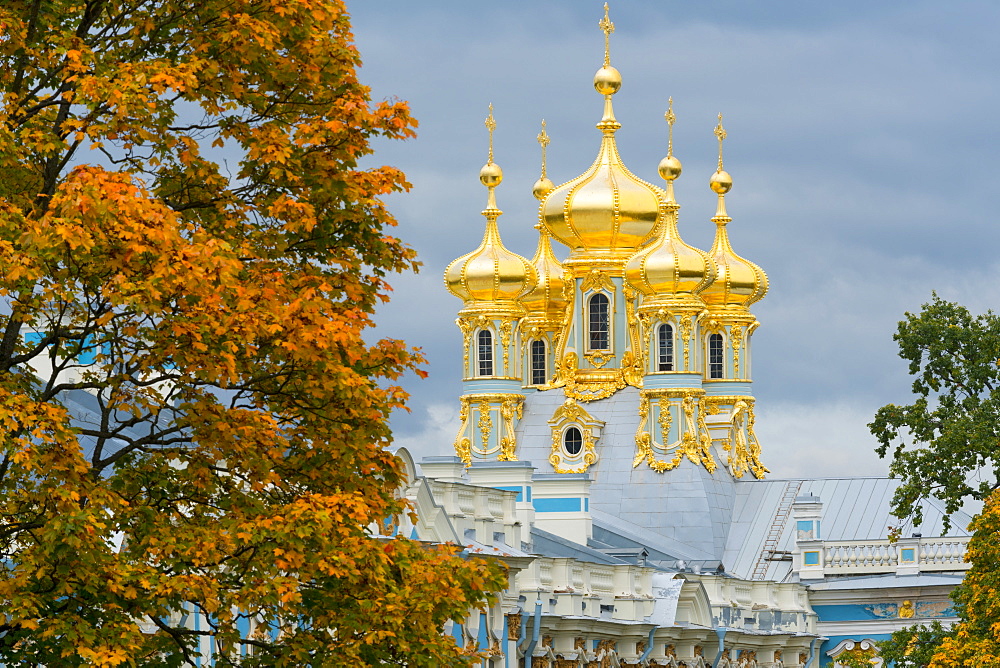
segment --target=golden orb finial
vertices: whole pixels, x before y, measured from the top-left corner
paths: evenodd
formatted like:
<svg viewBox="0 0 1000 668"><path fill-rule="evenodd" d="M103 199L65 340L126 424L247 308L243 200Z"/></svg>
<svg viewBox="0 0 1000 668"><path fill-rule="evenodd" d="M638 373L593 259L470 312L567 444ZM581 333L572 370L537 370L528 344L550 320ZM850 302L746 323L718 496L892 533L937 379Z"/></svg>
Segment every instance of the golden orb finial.
<svg viewBox="0 0 1000 668"><path fill-rule="evenodd" d="M596 73L594 79L595 89L601 94L607 96L613 95L621 88L621 75L619 71L610 65L610 34L614 32L614 24L610 21L608 4L606 2L604 6L605 13L598 25L604 33L605 48L603 65ZM613 116L610 120L614 121Z"/></svg>
<svg viewBox="0 0 1000 668"><path fill-rule="evenodd" d="M722 113L718 115L718 123L714 131L719 143L719 154L717 171L713 175L710 180L710 186L713 191L720 195L720 207L724 210L721 197L725 195L732 187L732 178L723 168L723 143L727 136L727 133L722 124Z"/></svg>
<svg viewBox="0 0 1000 668"><path fill-rule="evenodd" d="M660 176L670 184L680 176L682 169L681 163L677 158L673 156L673 142L672 138L673 126L676 121L676 117L672 109L672 97L668 99L668 109L665 113L664 117L668 124L668 152L666 157L659 163L658 170Z"/></svg>
<svg viewBox="0 0 1000 668"><path fill-rule="evenodd" d="M480 172L480 179L482 183L490 189L491 201L492 202L493 189L502 182L503 174L501 168L493 162L494 155L493 134L496 127L496 123L493 113L493 106L491 102L489 106L489 114L484 124L487 128L489 133L489 151L487 164L483 166ZM495 208L495 205L491 204L491 208Z"/></svg>
<svg viewBox="0 0 1000 668"><path fill-rule="evenodd" d="M536 138L541 147L541 174L539 178L533 186L532 192L536 199L542 200L550 192L555 188L554 184L547 176L546 164L547 152L547 147L551 140L547 134L546 129L546 123L544 118L541 123L542 129Z"/></svg>

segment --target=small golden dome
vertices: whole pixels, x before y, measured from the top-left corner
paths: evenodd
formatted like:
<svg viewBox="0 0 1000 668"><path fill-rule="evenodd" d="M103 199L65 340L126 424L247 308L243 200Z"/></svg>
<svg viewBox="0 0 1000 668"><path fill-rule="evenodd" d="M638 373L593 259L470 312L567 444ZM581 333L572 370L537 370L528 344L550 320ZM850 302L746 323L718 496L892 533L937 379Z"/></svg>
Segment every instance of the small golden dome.
<svg viewBox="0 0 1000 668"><path fill-rule="evenodd" d="M447 267L444 278L448 290L466 302L512 302L533 288L536 280L533 266L523 257L505 248L499 235L497 220L502 213L496 206L495 189L502 180L502 169L493 162L493 132L496 126L491 103L490 112L485 124L489 131L490 138L489 159L480 172L480 180L488 189L488 206L482 213L487 219L485 234L481 243L477 249L455 260Z"/></svg>
<svg viewBox="0 0 1000 668"><path fill-rule="evenodd" d="M551 318L561 318L567 304L564 293L565 281L563 275L563 267L553 253L549 235L541 224L535 226L539 231L539 242L534 256L531 261L537 277L537 282L533 290L522 298L522 302L528 312L528 316L535 314L543 314Z"/></svg>
<svg viewBox="0 0 1000 668"><path fill-rule="evenodd" d="M444 278L448 290L466 302L491 302L516 300L534 287L536 281L534 268L527 259L505 248L500 237L496 221L501 211L495 209L488 209L482 213L488 218L483 240L477 249L458 258L447 267Z"/></svg>
<svg viewBox="0 0 1000 668"><path fill-rule="evenodd" d="M718 208L716 214L712 219L717 225L715 240L709 254L715 265L716 279L700 293L709 308L743 310L763 298L768 289L768 280L764 271L754 263L739 256L732 249L727 230L727 225L731 220L726 211L725 202L725 193L732 187L732 179L726 172L719 170L712 178L711 187L718 195Z"/></svg>
<svg viewBox="0 0 1000 668"><path fill-rule="evenodd" d="M658 238L654 242L631 257L625 265L625 276L630 284L647 296L663 296L683 294L698 294L715 279L715 267L707 253L686 243L680 238L673 212L667 218Z"/></svg>
<svg viewBox="0 0 1000 668"><path fill-rule="evenodd" d="M716 266L716 279L700 293L709 308L744 309L763 298L768 289L768 280L766 274L760 267L736 254L731 247L726 228L726 222L716 221L718 226L714 243L709 253Z"/></svg>

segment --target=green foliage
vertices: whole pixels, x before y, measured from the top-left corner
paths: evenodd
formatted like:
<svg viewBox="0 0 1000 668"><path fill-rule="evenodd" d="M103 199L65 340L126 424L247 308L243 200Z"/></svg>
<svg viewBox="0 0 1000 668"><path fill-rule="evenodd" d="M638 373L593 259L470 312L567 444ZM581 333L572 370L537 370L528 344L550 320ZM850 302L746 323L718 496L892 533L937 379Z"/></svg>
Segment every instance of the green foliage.
<svg viewBox="0 0 1000 668"><path fill-rule="evenodd" d="M942 626L940 622L935 620L929 625L916 625L895 631L889 639L877 643L880 655L886 665L892 663L898 668L925 668L931 664L933 656L944 639L952 634L951 630Z"/></svg>
<svg viewBox="0 0 1000 668"><path fill-rule="evenodd" d="M893 513L900 518L912 516L916 525L922 521L920 502L929 496L941 500L946 508L945 529L949 524L949 516L958 510L966 499L984 500L993 490L1000 475L1000 357L1000 317L989 311L981 315L973 315L964 306L943 300L936 296L916 314L907 313L894 336L901 357L909 362L909 373L915 377L912 386L916 399L912 404L902 406L891 404L879 408L869 428L880 444L876 450L881 457L892 455L890 474L902 480L893 500ZM977 482L968 481L974 472L985 473L985 479Z"/></svg>

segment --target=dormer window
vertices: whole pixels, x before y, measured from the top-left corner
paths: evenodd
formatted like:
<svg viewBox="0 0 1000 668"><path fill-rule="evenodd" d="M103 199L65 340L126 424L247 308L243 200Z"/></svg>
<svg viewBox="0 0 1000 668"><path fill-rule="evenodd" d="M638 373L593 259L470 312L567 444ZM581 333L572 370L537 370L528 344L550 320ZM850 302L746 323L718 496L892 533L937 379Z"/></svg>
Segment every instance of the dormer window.
<svg viewBox="0 0 1000 668"><path fill-rule="evenodd" d="M672 324L661 324L657 330L657 371L674 371L674 336Z"/></svg>
<svg viewBox="0 0 1000 668"><path fill-rule="evenodd" d="M596 293L589 299L588 306L588 327L589 350L606 350L610 349L609 299L604 293Z"/></svg>
<svg viewBox="0 0 1000 668"><path fill-rule="evenodd" d="M494 374L493 369L493 346L492 333L488 330L484 329L479 331L477 337L477 363L479 376L491 376Z"/></svg>
<svg viewBox="0 0 1000 668"><path fill-rule="evenodd" d="M711 379L720 379L724 378L723 336L718 333L709 334L708 345L708 377Z"/></svg>

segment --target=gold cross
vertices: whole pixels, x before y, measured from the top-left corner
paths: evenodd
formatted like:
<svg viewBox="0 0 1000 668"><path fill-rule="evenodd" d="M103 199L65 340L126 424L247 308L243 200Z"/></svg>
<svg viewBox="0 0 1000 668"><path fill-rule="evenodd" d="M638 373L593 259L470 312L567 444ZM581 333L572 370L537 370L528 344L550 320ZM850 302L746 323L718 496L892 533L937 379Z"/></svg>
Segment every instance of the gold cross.
<svg viewBox="0 0 1000 668"><path fill-rule="evenodd" d="M609 18L609 8L608 3L604 3L604 16L598 25L604 33L605 43L605 47L604 66L607 67L610 65L609 42L610 34L614 32L614 25Z"/></svg>
<svg viewBox="0 0 1000 668"><path fill-rule="evenodd" d="M546 123L544 118L541 123L542 127L540 134L538 134L536 139L541 146L542 150L541 178L546 178L546 152L547 146L550 142L550 139L546 132Z"/></svg>
<svg viewBox="0 0 1000 668"><path fill-rule="evenodd" d="M489 149L488 164L492 164L494 155L493 144L493 133L496 127L496 122L493 115L493 106L491 102L489 105L489 114L485 122L485 125L489 132Z"/></svg>
<svg viewBox="0 0 1000 668"><path fill-rule="evenodd" d="M723 140L728 136L722 125L722 114L719 112L718 119L718 124L713 132L717 136L719 143L719 151L718 170L722 172L723 166Z"/></svg>
<svg viewBox="0 0 1000 668"><path fill-rule="evenodd" d="M669 127L668 132L668 157L672 157L672 136L673 126L676 120L676 117L672 109L672 96L668 100L668 109L665 114L664 117L667 122Z"/></svg>

